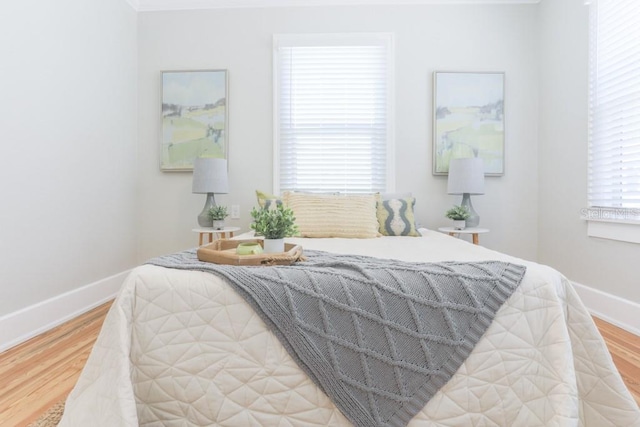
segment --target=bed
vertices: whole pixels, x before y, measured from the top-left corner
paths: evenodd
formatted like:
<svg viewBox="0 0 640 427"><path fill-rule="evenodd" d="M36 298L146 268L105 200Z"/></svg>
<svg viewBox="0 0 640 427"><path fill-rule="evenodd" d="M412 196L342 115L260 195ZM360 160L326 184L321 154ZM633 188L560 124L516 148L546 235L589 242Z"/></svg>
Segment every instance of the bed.
<svg viewBox="0 0 640 427"><path fill-rule="evenodd" d="M224 280L211 273L170 269L144 264L131 272L112 307L85 368L67 403L60 426L133 426L182 425L249 426L345 426L352 425L299 366L251 308ZM499 310L487 331L455 374L407 425L412 426L640 426L640 410L622 381L595 326L569 282L552 268L501 254L437 232L421 229L422 237L383 237L372 239L321 238L315 239L293 238L286 241L302 245L305 250L317 250L418 262L503 260L527 267L520 286Z"/></svg>

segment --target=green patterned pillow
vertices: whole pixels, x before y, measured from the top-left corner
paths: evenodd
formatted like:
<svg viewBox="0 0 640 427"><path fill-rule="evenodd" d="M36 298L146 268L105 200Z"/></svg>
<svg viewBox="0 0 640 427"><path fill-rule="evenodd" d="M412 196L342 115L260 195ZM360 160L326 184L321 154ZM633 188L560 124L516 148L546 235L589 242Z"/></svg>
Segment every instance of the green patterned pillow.
<svg viewBox="0 0 640 427"><path fill-rule="evenodd" d="M416 228L414 214L415 198L409 196L408 198L396 199L379 200L377 204L377 217L379 224L379 232L384 236L421 236Z"/></svg>
<svg viewBox="0 0 640 427"><path fill-rule="evenodd" d="M282 204L282 198L278 196L260 191L256 189L256 194L259 206L263 208L271 209L271 208Z"/></svg>

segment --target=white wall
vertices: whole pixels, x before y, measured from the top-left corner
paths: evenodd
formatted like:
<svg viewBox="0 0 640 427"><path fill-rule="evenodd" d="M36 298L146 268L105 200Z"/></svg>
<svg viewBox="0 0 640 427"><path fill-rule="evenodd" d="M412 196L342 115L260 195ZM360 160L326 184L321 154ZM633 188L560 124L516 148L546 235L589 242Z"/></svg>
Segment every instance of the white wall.
<svg viewBox="0 0 640 427"><path fill-rule="evenodd" d="M2 161L0 175L0 317L123 271L135 264L135 185L137 102L137 53L136 14L124 0L37 0L4 2L0 16L0 138Z"/></svg>
<svg viewBox="0 0 640 427"><path fill-rule="evenodd" d="M142 12L139 16L139 59L140 215L138 220L140 260L196 245L198 237L190 231L204 202L204 195L191 195L191 173L161 173L158 166L160 85L160 70L229 69L230 194L215 196L220 204L241 205L242 219L230 223L248 229L250 208L255 204L254 189L270 190L272 186L272 36L276 33L372 32L393 32L396 38L396 147L397 191L413 191L417 198L417 215L420 222L431 228L448 224L442 213L461 198L446 195L446 178L431 175L432 103L432 71L506 71L507 156L505 177L488 179L485 196L474 197L474 205L481 216L482 225L492 229L491 234L481 236L485 246L528 259L535 259L537 252L537 72L537 5L460 5L454 6L428 5L424 6L377 6L241 9L171 12Z"/></svg>
<svg viewBox="0 0 640 427"><path fill-rule="evenodd" d="M194 246L198 237L190 232L205 196L190 194L191 173L160 173L158 165L160 70L218 68L229 69L231 194L217 196L219 203L242 205L242 219L231 223L247 228L255 189L271 190L272 136L271 42L273 33L334 32L393 32L396 37L396 128L397 190L415 192L419 222L431 228L447 224L441 213L460 198L446 195L446 178L431 176L432 71L506 71L507 152L506 176L488 179L486 194L473 200L491 234L481 236L484 246L552 265L577 282L636 302L640 301L634 265L640 255L640 246L586 237L586 224L577 218L586 201L587 10L579 0L548 0L536 5L322 7L318 8L252 9L136 13L122 0L8 2L0 16L0 121L3 162L0 175L0 317L32 306L34 310L4 320L18 320L39 311L43 300L56 301L82 287L85 293L107 281L117 285L122 272L149 257Z"/></svg>
<svg viewBox="0 0 640 427"><path fill-rule="evenodd" d="M540 59L539 192L539 261L557 268L569 278L584 285L636 302L640 302L640 287L638 283L638 261L640 257L640 245L587 237L586 222L579 219L581 209L587 207L588 81L588 7L580 0L545 0L539 6Z"/></svg>

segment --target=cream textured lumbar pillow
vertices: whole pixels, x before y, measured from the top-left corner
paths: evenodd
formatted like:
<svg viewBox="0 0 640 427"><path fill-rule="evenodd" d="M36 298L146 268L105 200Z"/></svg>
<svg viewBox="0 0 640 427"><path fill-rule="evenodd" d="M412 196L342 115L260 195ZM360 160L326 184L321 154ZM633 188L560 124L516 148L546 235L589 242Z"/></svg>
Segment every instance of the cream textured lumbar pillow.
<svg viewBox="0 0 640 427"><path fill-rule="evenodd" d="M286 206L292 209L296 218L296 223L301 237L318 237L370 238L379 237L376 210L377 194L365 195L335 195L286 192L283 195L283 201Z"/></svg>

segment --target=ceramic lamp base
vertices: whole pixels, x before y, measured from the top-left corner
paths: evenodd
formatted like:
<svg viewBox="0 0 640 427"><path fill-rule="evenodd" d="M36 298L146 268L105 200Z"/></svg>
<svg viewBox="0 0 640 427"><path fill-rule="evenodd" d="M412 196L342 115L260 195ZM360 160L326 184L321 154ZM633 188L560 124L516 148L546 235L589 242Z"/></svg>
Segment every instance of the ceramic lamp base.
<svg viewBox="0 0 640 427"><path fill-rule="evenodd" d="M209 209L216 206L214 197L214 193L207 193L207 197L202 211L197 217L199 226L202 227L213 227L213 222L209 215Z"/></svg>
<svg viewBox="0 0 640 427"><path fill-rule="evenodd" d="M471 202L470 195L469 193L464 193L461 205L462 206L466 207L470 214L470 215L466 220L466 228L478 227L480 218L476 211L475 211Z"/></svg>

